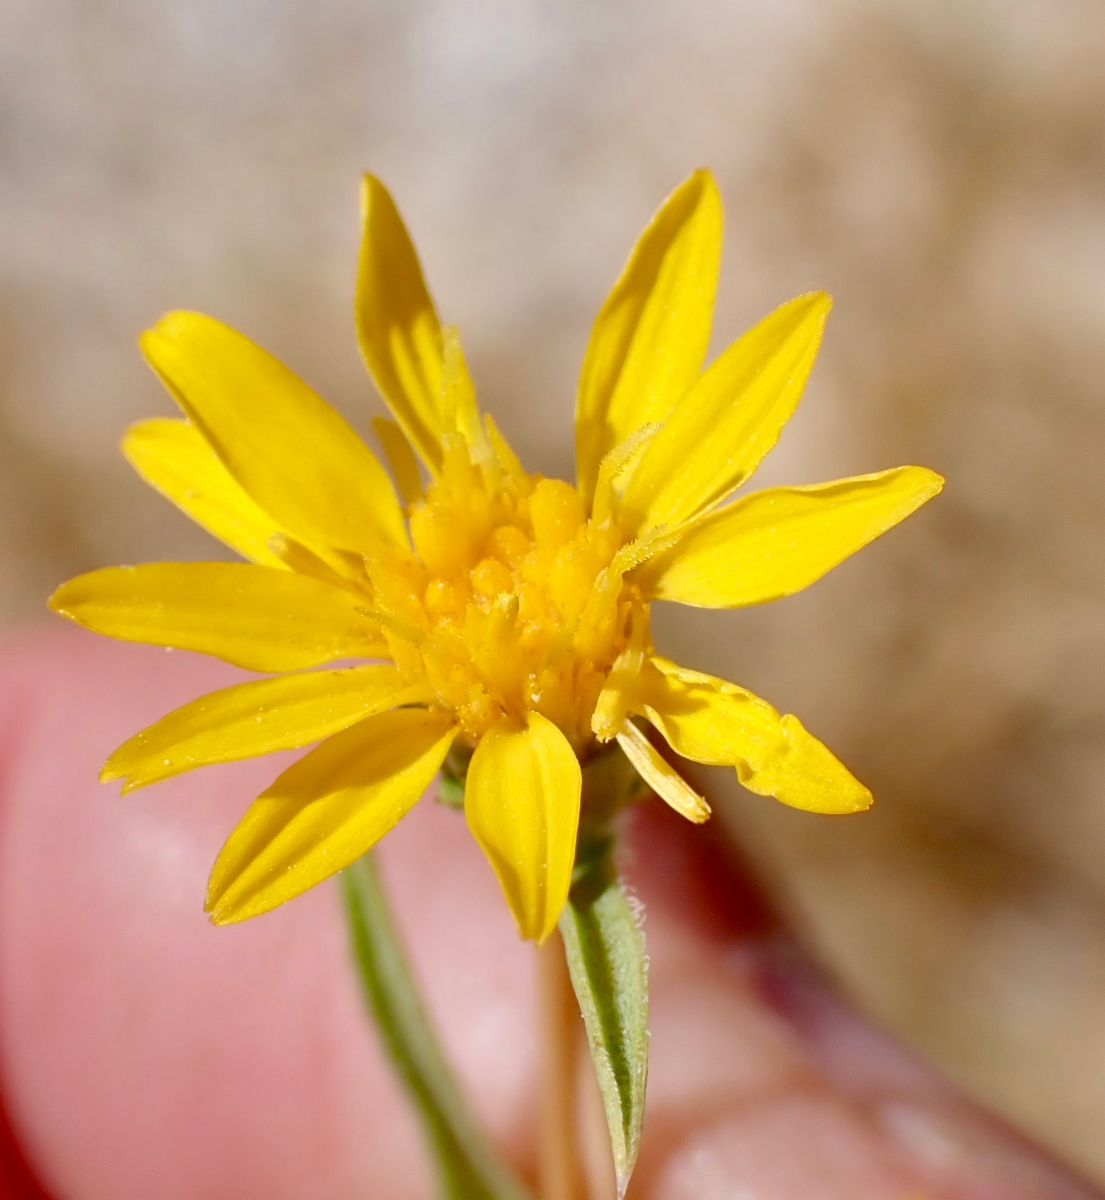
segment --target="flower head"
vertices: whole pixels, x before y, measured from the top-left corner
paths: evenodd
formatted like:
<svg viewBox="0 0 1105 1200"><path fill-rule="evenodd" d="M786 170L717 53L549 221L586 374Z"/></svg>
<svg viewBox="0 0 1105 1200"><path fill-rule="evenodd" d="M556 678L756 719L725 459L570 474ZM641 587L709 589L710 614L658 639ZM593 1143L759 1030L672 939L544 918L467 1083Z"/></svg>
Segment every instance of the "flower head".
<svg viewBox="0 0 1105 1200"><path fill-rule="evenodd" d="M555 926L571 881L580 811L581 763L614 739L648 785L689 820L704 821L709 807L658 752L643 730L650 724L677 754L701 763L732 766L745 787L799 808L835 814L866 808L871 794L799 722L734 684L679 667L654 652L648 622L653 599L721 609L759 603L801 590L939 492L942 479L913 466L810 487L768 489L725 504L769 451L796 407L818 348L830 299L815 293L784 304L703 370L720 256L722 205L710 174L700 170L670 196L643 234L596 321L583 364L576 415L577 483L528 475L490 417L481 417L455 329L441 327L407 231L383 185L367 177L356 314L364 359L395 419L374 422L393 477L343 419L277 360L225 325L197 313L173 312L142 337L142 349L186 419L141 421L124 437L124 453L143 477L249 563L161 563L96 571L63 584L50 600L53 609L103 634L211 654L270 677L227 688L178 709L118 748L102 773L130 790L205 764L318 743L253 802L214 863L206 903L214 921L225 924L267 911L349 864L395 825L424 792L454 746L470 754L463 802L469 826L494 867L523 936L541 941ZM376 660L337 669L307 670L343 659Z"/></svg>

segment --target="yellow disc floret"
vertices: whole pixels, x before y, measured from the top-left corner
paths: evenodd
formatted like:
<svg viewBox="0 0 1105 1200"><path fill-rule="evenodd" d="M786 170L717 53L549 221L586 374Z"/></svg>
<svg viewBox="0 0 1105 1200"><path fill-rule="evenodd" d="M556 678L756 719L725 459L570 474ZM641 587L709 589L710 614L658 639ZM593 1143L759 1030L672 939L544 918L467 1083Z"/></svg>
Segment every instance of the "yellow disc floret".
<svg viewBox="0 0 1105 1200"><path fill-rule="evenodd" d="M591 717L611 667L625 645L631 610L645 611L634 587L625 584L615 559L625 540L614 519L588 520L580 493L567 482L505 470L497 463L473 465L467 445L459 438L446 448L441 476L411 508L410 529L414 552L410 557L391 556L370 568L374 598L394 660L411 679L428 679L438 705L457 715L463 737L473 745L502 716L523 724L526 710L535 710L556 724L579 752L591 742Z"/></svg>

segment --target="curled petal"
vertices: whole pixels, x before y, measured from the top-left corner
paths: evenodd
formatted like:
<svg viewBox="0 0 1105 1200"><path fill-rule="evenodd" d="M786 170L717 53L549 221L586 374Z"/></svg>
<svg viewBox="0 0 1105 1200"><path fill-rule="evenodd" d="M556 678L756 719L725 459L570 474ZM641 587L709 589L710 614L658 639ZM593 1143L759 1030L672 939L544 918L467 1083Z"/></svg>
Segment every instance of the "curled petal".
<svg viewBox="0 0 1105 1200"><path fill-rule="evenodd" d="M872 795L822 743L810 735L794 715L781 716L770 704L737 685L676 666L669 660L653 657L642 674L637 705L678 754L701 763L735 766L741 784L757 794L772 796L788 806L821 813L844 814L869 808Z"/></svg>
<svg viewBox="0 0 1105 1200"><path fill-rule="evenodd" d="M421 709L401 709L372 716L328 739L289 768L251 806L220 852L209 881L206 908L215 924L227 924L263 913L298 895L355 861L400 820L422 795L440 767L456 733L451 720Z"/></svg>
<svg viewBox="0 0 1105 1200"><path fill-rule="evenodd" d="M641 730L630 721L626 721L616 736L618 743L634 768L649 787L676 811L693 823L701 823L708 819L711 811L708 804L656 750Z"/></svg>
<svg viewBox="0 0 1105 1200"><path fill-rule="evenodd" d="M675 543L640 568L634 578L648 598L671 600L695 606L725 608L755 604L777 599L804 589L872 540L899 523L942 489L944 479L926 468L906 466L874 474L806 487L773 488L752 494L690 526Z"/></svg>
<svg viewBox="0 0 1105 1200"><path fill-rule="evenodd" d="M523 937L541 943L555 927L568 894L574 862L582 779L579 763L568 741L554 724L535 712L529 712L523 729L501 721L484 735L473 754L466 781L465 808L469 827L494 868Z"/></svg>

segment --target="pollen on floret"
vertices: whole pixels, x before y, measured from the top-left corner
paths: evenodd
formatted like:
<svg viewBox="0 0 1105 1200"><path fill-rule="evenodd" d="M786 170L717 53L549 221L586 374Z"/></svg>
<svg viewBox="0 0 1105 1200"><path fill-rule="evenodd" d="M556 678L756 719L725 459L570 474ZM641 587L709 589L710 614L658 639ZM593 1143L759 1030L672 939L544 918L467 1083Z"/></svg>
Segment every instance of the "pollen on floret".
<svg viewBox="0 0 1105 1200"><path fill-rule="evenodd" d="M467 568L473 553L470 528L461 509L443 504L431 502L420 506L413 512L410 523L412 540L422 561L435 577L449 577L458 575Z"/></svg>
<svg viewBox="0 0 1105 1200"><path fill-rule="evenodd" d="M529 515L534 537L539 547L547 551L554 551L577 536L586 519L582 498L573 486L564 481L544 478L538 483L529 499Z"/></svg>
<svg viewBox="0 0 1105 1200"><path fill-rule="evenodd" d="M589 520L581 494L568 482L525 475L518 470L475 466L465 446L449 444L441 473L411 510L410 527L414 553L407 561L380 564L370 573L377 610L419 631L419 640L402 642L401 632L384 629L396 663L405 674L428 681L439 706L455 714L464 738L473 746L494 723L504 718L522 724L527 710L537 711L560 727L578 752L592 740L591 717L610 670L625 646L630 612L644 605L611 565L625 538L613 522Z"/></svg>
<svg viewBox="0 0 1105 1200"><path fill-rule="evenodd" d="M513 574L509 567L494 557L488 557L481 560L471 571L470 576L473 591L483 597L494 597L501 593L513 592Z"/></svg>

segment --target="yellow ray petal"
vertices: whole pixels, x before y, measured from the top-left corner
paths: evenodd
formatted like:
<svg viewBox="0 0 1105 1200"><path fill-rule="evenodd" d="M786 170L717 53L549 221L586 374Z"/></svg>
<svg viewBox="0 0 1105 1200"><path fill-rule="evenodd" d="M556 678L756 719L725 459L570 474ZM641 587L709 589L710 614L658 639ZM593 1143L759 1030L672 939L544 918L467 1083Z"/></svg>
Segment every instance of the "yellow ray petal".
<svg viewBox="0 0 1105 1200"><path fill-rule="evenodd" d="M211 534L253 562L279 568L284 565L270 547L271 539L281 532L275 522L263 512L233 478L195 426L186 421L158 418L137 422L127 430L122 443L123 453L139 475Z"/></svg>
<svg viewBox="0 0 1105 1200"><path fill-rule="evenodd" d="M443 365L442 332L436 311L428 292L414 246L389 192L380 181L366 174L362 189L363 234L358 271L356 306L357 327L362 354L380 392L411 443L436 478L442 463L440 439L445 431L441 409L441 381Z"/></svg>
<svg viewBox="0 0 1105 1200"><path fill-rule="evenodd" d="M444 426L448 432L458 434L468 446L471 461L486 471L494 462L494 454L478 410L475 390L467 367L457 328L449 325L443 331L444 358L441 403Z"/></svg>
<svg viewBox="0 0 1105 1200"><path fill-rule="evenodd" d="M326 558L321 557L300 543L284 534L277 534L269 541L270 548L282 565L298 573L312 576L334 586L344 589L360 589L368 581L363 565L365 559L347 552L333 550L325 552ZM363 589L360 593L363 598Z"/></svg>
<svg viewBox="0 0 1105 1200"><path fill-rule="evenodd" d="M708 368L678 405L649 445L626 488L621 509L635 529L663 524L673 527L721 501L750 476L776 441L799 401L818 349L832 299L823 293L813 293L786 303L740 338Z"/></svg>
<svg viewBox="0 0 1105 1200"><path fill-rule="evenodd" d="M717 188L709 171L699 170L670 195L641 236L623 272L597 316L582 367L576 410L576 453L579 488L589 503L602 457L642 425L664 420L699 373L708 345L721 250L722 210Z"/></svg>
<svg viewBox="0 0 1105 1200"><path fill-rule="evenodd" d="M278 360L226 325L199 313L171 312L142 336L141 346L149 362L237 482L281 527L313 548L336 548L370 554L381 544L406 545L406 534L400 508L386 471L342 417Z"/></svg>
<svg viewBox="0 0 1105 1200"><path fill-rule="evenodd" d="M101 782L124 778L123 793L204 765L263 755L279 750L295 749L326 738L375 713L403 705L430 700L426 687L407 685L394 665L377 664L346 669L288 675L244 683L206 695L172 712L119 747L107 761L101 773Z"/></svg>
<svg viewBox="0 0 1105 1200"><path fill-rule="evenodd" d="M328 739L289 768L252 805L228 839L213 866L205 906L215 924L227 924L263 913L298 895L351 863L391 829L419 799L440 767L456 733L450 719L421 709L399 709L370 717Z"/></svg>
<svg viewBox="0 0 1105 1200"><path fill-rule="evenodd" d="M386 456L400 494L407 506L423 498L423 490L416 457L406 437L396 422L380 417L373 417L372 425Z"/></svg>
<svg viewBox="0 0 1105 1200"><path fill-rule="evenodd" d="M465 809L470 829L492 864L523 937L541 943L555 927L568 894L574 861L581 792L581 770L567 739L548 719L530 711L525 729L518 729L503 722L489 730L480 741L470 762L465 793Z"/></svg>
<svg viewBox="0 0 1105 1200"><path fill-rule="evenodd" d="M681 815L695 823L701 823L708 819L711 811L708 804L656 750L641 730L630 721L625 721L616 736L618 743L636 771L651 789Z"/></svg>
<svg viewBox="0 0 1105 1200"><path fill-rule="evenodd" d="M641 675L637 710L643 712L678 754L705 764L735 766L741 784L757 794L772 796L790 806L815 812L835 814L856 812L871 806L871 794L824 745L810 735L793 715L780 716L770 704L737 685L676 666L667 659L653 657Z"/></svg>
<svg viewBox="0 0 1105 1200"><path fill-rule="evenodd" d="M520 477L525 474L519 459L495 423L490 413L484 413L484 424L496 461L501 469L508 475Z"/></svg>
<svg viewBox="0 0 1105 1200"><path fill-rule="evenodd" d="M82 575L62 585L49 599L51 609L92 630L108 636L210 654L247 669L265 672L292 671L345 657L380 657L381 649L380 627L358 610L359 597L312 578L292 572L248 564L222 563L156 563L133 567L106 568Z"/></svg>
<svg viewBox="0 0 1105 1200"><path fill-rule="evenodd" d="M856 551L904 519L941 490L944 479L926 468L907 466L869 475L805 487L769 489L752 494L692 525L676 544L639 568L634 578L646 596L704 607L734 607L772 601L807 587Z"/></svg>

